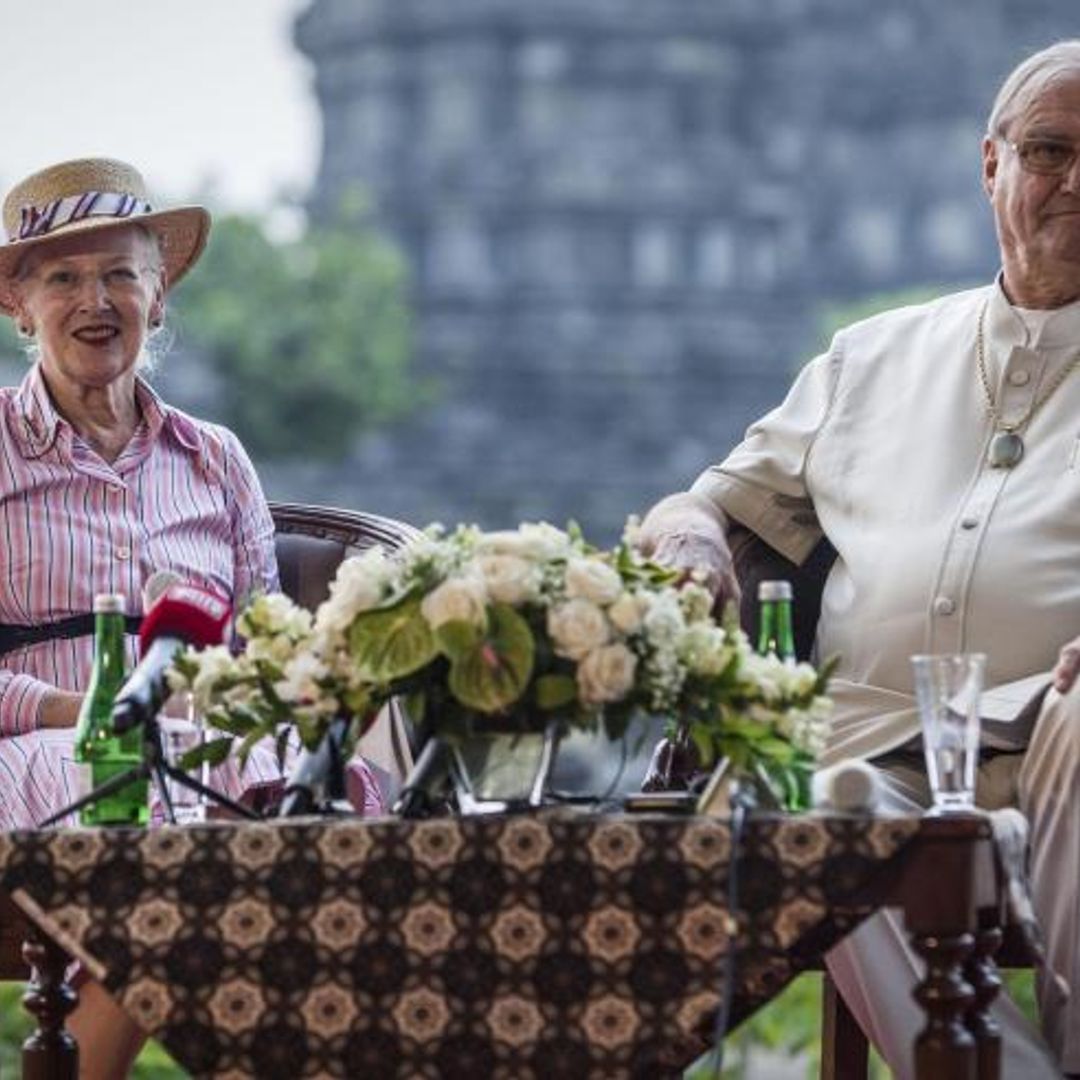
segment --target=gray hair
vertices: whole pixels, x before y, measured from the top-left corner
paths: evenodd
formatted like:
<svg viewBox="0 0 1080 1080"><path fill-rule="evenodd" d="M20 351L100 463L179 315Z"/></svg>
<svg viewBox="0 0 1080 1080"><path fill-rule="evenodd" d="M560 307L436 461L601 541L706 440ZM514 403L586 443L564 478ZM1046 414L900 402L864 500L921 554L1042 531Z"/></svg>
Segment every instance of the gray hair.
<svg viewBox="0 0 1080 1080"><path fill-rule="evenodd" d="M1080 75L1080 39L1066 39L1058 42L1028 57L1012 70L1003 83L992 106L987 125L987 134L992 138L1003 137L1009 124L1018 112L1043 91L1051 82L1064 75Z"/></svg>

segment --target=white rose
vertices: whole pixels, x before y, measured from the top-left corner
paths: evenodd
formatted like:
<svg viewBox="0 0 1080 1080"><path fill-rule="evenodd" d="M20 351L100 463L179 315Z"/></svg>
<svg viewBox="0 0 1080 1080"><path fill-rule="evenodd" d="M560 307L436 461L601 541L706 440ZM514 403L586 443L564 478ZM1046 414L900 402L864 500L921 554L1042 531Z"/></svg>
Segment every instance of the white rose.
<svg viewBox="0 0 1080 1080"><path fill-rule="evenodd" d="M421 613L433 630L448 622L461 621L481 628L486 625L487 594L483 581L477 577L450 578L443 582L424 598L421 604Z"/></svg>
<svg viewBox="0 0 1080 1080"><path fill-rule="evenodd" d="M569 560L566 569L565 577L566 593L569 598L582 598L601 605L611 604L619 597L623 589L622 579L616 570L599 559L577 557Z"/></svg>
<svg viewBox="0 0 1080 1080"><path fill-rule="evenodd" d="M571 545L568 534L547 523L525 523L516 530L495 531L482 534L478 540L478 549L481 553L514 555L531 561L542 562L565 556L569 552Z"/></svg>
<svg viewBox="0 0 1080 1080"><path fill-rule="evenodd" d="M633 687L638 657L622 643L616 643L593 650L582 660L577 669L577 682L582 700L590 705L621 701Z"/></svg>
<svg viewBox="0 0 1080 1080"><path fill-rule="evenodd" d="M359 613L378 607L383 602L395 568L381 547L374 547L358 555L343 560L330 587L330 595L316 611L315 624L321 633L344 632Z"/></svg>
<svg viewBox="0 0 1080 1080"><path fill-rule="evenodd" d="M549 610L547 620L547 629L554 643L556 653L561 656L580 661L589 652L606 644L610 639L610 626L602 610L590 601L578 598L570 600Z"/></svg>
<svg viewBox="0 0 1080 1080"><path fill-rule="evenodd" d="M478 557L476 563L483 578L489 595L497 602L516 605L535 599L538 595L540 583L536 565L519 556L506 554L486 554Z"/></svg>
<svg viewBox="0 0 1080 1080"><path fill-rule="evenodd" d="M608 608L607 613L609 618L618 631L626 635L633 634L641 628L644 615L648 608L648 600L643 596L626 591Z"/></svg>

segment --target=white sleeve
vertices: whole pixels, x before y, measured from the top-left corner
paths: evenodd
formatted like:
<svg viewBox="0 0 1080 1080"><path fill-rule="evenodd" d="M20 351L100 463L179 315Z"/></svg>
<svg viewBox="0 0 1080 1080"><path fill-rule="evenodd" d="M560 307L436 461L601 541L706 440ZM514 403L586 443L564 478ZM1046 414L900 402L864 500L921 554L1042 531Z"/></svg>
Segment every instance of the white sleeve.
<svg viewBox="0 0 1080 1080"><path fill-rule="evenodd" d="M744 439L724 461L705 470L695 482L691 490L709 499L730 517L743 524L791 560L799 564L808 556L822 535L805 475L806 457L828 415L839 376L840 350L835 340L830 350L803 367L782 404L751 425Z"/></svg>

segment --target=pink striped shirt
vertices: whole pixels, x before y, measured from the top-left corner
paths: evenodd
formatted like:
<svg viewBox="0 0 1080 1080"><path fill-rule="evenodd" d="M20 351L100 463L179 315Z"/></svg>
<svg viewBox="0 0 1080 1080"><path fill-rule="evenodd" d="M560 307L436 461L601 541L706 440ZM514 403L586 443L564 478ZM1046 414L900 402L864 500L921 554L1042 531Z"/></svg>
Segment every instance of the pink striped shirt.
<svg viewBox="0 0 1080 1080"><path fill-rule="evenodd" d="M18 388L0 388L0 540L7 570L0 582L0 623L32 625L92 611L94 595L105 592L125 594L128 614L142 614L142 586L154 571L171 570L185 580L242 601L250 593L278 588L272 519L250 460L235 435L220 426L197 420L165 404L141 378L135 388L143 419L126 448L111 465L98 456L55 409L36 363ZM0 780L0 829L32 825L74 798L70 731L37 731L39 705L50 689L81 690L92 666L93 640L88 636L26 646L0 657L0 737ZM242 778L228 766L214 783L235 795L249 782L281 776L271 752L254 753ZM363 774L366 810L378 810L377 786L359 761ZM128 638L128 665L136 661L136 639Z"/></svg>
<svg viewBox="0 0 1080 1080"><path fill-rule="evenodd" d="M130 615L142 613L141 587L155 570L173 570L184 580L237 599L277 587L272 520L251 462L236 437L225 428L194 419L164 404L142 379L135 390L143 419L127 447L111 465L103 461L56 411L36 364L17 388L0 388L0 539L7 569L0 587L0 622L30 625L92 611L94 595L105 592L125 594ZM91 637L44 642L0 657L0 735L14 735L35 729L40 701L50 689L81 690L92 662ZM134 639L129 639L129 662L134 662Z"/></svg>

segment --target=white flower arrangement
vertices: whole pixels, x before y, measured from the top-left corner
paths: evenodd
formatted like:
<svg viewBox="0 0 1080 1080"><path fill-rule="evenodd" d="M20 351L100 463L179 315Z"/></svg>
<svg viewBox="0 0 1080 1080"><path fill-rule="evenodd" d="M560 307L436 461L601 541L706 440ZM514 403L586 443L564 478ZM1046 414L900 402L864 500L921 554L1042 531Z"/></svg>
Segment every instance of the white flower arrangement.
<svg viewBox="0 0 1080 1080"><path fill-rule="evenodd" d="M193 690L198 707L224 737L209 744L208 757L221 758L234 748L243 756L257 740L273 735L283 747L294 728L305 745L316 745L334 716L346 713L365 721L393 696L403 697L416 721L426 715L445 736L462 735L487 724L511 731L542 730L552 719L567 727L602 728L617 737L637 710L666 714L691 738L703 765L727 756L737 769L770 775L784 792L804 787L827 737L831 704L824 695L827 673L756 654L731 618L719 624L711 616L712 598L703 587L645 559L630 543L635 523L613 552L595 550L576 531L535 523L496 533L465 525L446 535L437 525L393 558L375 548L342 563L327 599L313 616L280 595L257 597L236 623L245 643L237 656L220 647L181 654L172 673L173 685Z"/></svg>

